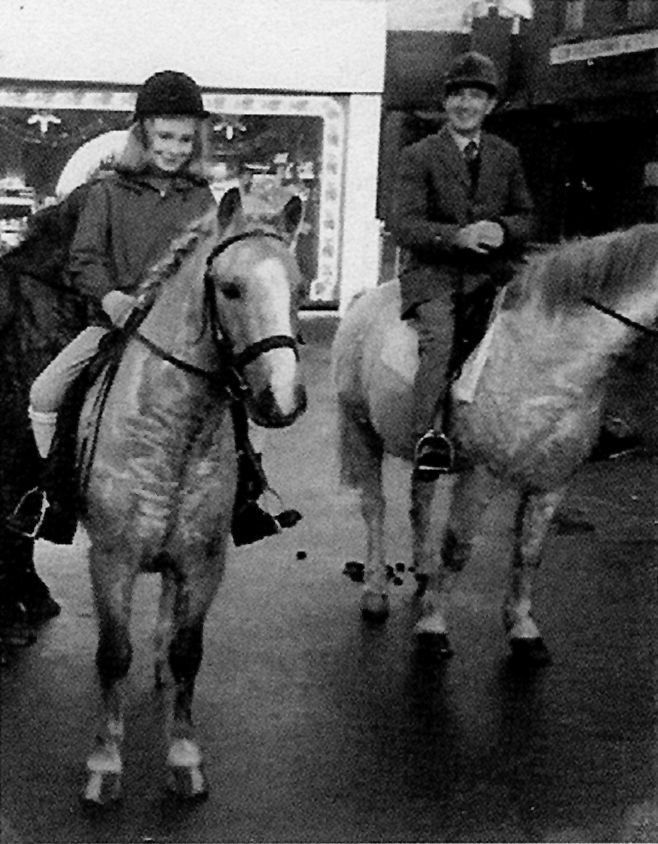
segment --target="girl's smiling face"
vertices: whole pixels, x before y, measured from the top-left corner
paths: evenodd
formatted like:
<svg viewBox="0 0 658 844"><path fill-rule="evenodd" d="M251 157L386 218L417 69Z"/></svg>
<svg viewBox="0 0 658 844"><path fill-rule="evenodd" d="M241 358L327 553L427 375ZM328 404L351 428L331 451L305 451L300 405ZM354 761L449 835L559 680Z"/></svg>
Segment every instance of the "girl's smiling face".
<svg viewBox="0 0 658 844"><path fill-rule="evenodd" d="M148 142L148 158L151 163L164 172L171 174L179 172L192 158L197 128L197 120L192 117L156 117L145 120L145 126Z"/></svg>

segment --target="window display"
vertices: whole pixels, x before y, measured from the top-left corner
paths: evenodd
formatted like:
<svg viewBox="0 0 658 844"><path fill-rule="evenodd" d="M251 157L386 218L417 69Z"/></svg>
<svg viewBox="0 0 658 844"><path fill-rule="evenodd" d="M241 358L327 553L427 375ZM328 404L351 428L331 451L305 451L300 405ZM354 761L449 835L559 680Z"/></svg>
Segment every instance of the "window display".
<svg viewBox="0 0 658 844"><path fill-rule="evenodd" d="M204 93L204 104L211 113L214 164L211 187L217 196L238 182L252 202L281 206L293 192L305 199L304 219L297 243L297 256L306 284L304 303L307 307L335 307L339 297L339 248L346 108L342 99L322 96L217 93ZM134 91L103 88L56 87L17 84L0 87L0 211L0 239L5 249L15 245L27 215L36 208L54 201L90 175L93 167L110 166L132 116Z"/></svg>

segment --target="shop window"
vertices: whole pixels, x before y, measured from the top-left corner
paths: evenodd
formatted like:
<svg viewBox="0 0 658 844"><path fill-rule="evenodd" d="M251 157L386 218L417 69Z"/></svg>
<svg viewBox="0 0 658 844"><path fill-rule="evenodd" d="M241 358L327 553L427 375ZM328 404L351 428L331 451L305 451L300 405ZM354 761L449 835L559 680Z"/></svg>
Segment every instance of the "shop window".
<svg viewBox="0 0 658 844"><path fill-rule="evenodd" d="M216 196L236 184L254 205L282 206L289 195L298 194L305 200L305 213L297 244L297 257L305 280L306 304L313 306L335 305L339 298L339 248L346 124L346 101L341 98L318 95L273 95L212 92L204 94L204 102L211 115L213 134L213 170L211 187ZM110 167L130 121L135 95L131 90L8 84L0 87L0 194L0 252L14 245L24 225L24 217L39 207L58 200L94 170Z"/></svg>
<svg viewBox="0 0 658 844"><path fill-rule="evenodd" d="M564 30L568 33L577 33L581 32L584 26L585 8L585 0L567 0L565 9Z"/></svg>

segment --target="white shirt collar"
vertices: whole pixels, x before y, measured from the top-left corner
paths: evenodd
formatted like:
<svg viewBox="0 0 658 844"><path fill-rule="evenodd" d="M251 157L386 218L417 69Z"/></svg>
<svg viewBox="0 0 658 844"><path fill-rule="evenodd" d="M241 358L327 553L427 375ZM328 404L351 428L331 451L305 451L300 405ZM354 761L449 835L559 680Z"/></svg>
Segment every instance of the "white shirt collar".
<svg viewBox="0 0 658 844"><path fill-rule="evenodd" d="M472 141L474 141L479 150L481 142L481 134L479 131L476 136L472 138L468 138L453 131L452 129L448 128L448 130L456 143L461 153L463 153L467 145Z"/></svg>

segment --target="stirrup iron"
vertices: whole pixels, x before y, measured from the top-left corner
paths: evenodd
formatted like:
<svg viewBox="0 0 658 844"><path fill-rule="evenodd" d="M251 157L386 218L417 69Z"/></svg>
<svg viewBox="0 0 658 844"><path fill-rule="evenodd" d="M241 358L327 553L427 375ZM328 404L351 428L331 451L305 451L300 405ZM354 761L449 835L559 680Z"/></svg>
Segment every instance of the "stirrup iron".
<svg viewBox="0 0 658 844"><path fill-rule="evenodd" d="M44 522L50 503L44 491L38 487L34 487L26 492L21 498L9 517L9 527L16 532L30 539L37 539ZM35 526L30 531L18 528L15 524L19 517L20 512L25 503L34 493L41 497L40 509Z"/></svg>

